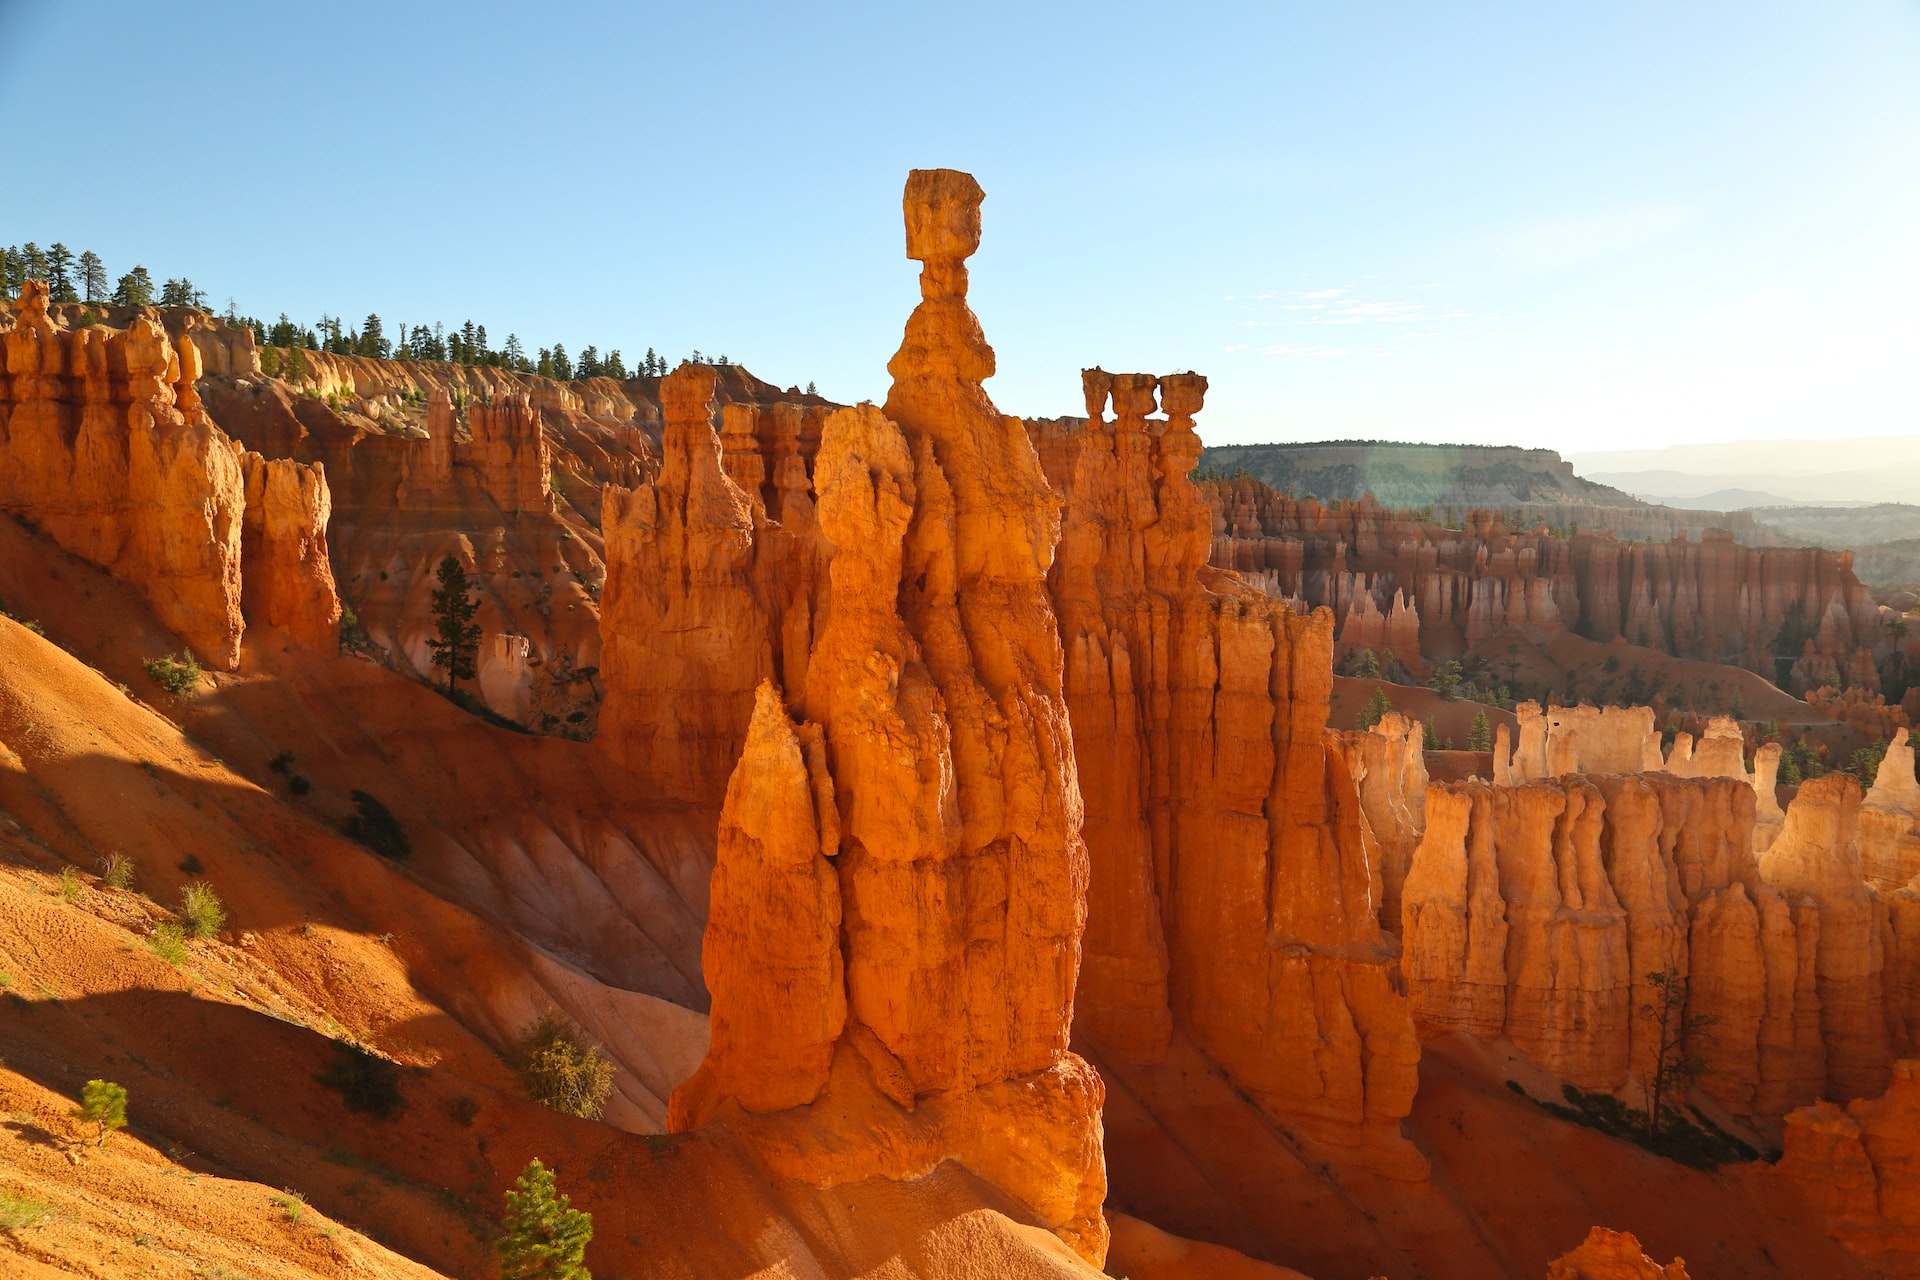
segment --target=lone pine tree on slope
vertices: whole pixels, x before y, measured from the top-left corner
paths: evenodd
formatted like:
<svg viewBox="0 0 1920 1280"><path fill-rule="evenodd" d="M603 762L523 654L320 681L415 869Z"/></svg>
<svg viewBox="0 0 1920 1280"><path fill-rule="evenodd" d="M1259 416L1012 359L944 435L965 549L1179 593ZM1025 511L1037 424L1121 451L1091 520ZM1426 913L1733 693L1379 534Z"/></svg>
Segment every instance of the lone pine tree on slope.
<svg viewBox="0 0 1920 1280"><path fill-rule="evenodd" d="M538 1158L532 1159L506 1195L506 1212L498 1245L501 1280L592 1280L583 1255L593 1233L591 1214L571 1208L569 1196L557 1192L555 1177Z"/></svg>
<svg viewBox="0 0 1920 1280"><path fill-rule="evenodd" d="M458 680L475 678L480 627L473 620L479 603L471 597L469 580L460 562L449 554L440 561L437 571L438 586L431 599L436 632L428 642L434 666L447 669L447 693L454 693Z"/></svg>

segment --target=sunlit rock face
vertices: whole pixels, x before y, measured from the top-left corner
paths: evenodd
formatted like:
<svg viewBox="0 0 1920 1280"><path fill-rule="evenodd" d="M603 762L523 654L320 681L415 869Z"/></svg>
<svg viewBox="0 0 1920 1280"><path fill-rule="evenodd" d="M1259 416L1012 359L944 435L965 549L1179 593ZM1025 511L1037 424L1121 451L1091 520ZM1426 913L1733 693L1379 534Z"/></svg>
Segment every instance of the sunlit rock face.
<svg viewBox="0 0 1920 1280"><path fill-rule="evenodd" d="M993 358L967 305L965 260L978 245L981 191L967 174L935 169L912 174L904 197L908 254L922 262L921 299L890 367L895 379L886 407L843 408L826 418L814 467L814 499L826 568L825 600L802 663L701 667L730 681L756 674L744 744L726 789L704 960L713 999L712 1043L702 1068L675 1093L670 1120L677 1128L722 1122L746 1136L778 1173L821 1183L916 1175L953 1158L1022 1201L1090 1261L1105 1257L1099 1077L1067 1049L1085 917L1088 869L1057 630L1045 582L1059 532L1058 507L1021 423L997 413L981 387ZM705 625L746 618L740 655L769 651L751 623L766 616L751 584L755 501L720 469L719 438L691 413L681 416L693 475L632 520L680 563L704 563L709 600L668 599ZM702 729L654 736L695 746L672 764L690 794L706 784L704 744L720 739Z"/></svg>
<svg viewBox="0 0 1920 1280"><path fill-rule="evenodd" d="M19 517L67 550L138 589L160 619L204 660L224 669L237 666L247 621L285 628L301 642L325 646L339 615L324 537L330 501L325 476L318 464L272 463L247 451L212 424L194 386L201 373L199 349L189 340L172 340L151 312L133 312L125 329L94 325L72 330L49 314L46 284L29 280L0 343L6 357L0 383L0 510Z"/></svg>

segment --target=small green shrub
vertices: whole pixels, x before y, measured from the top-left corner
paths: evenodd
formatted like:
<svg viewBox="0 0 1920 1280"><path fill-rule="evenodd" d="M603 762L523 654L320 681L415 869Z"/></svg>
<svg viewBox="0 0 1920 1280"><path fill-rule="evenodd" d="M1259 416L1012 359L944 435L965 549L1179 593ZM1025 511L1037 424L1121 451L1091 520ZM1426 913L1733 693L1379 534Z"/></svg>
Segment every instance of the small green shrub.
<svg viewBox="0 0 1920 1280"><path fill-rule="evenodd" d="M410 840L398 820L379 799L364 791L355 789L350 795L358 811L348 819L345 829L348 836L389 860L402 861L411 856Z"/></svg>
<svg viewBox="0 0 1920 1280"><path fill-rule="evenodd" d="M559 1013L551 1011L537 1019L523 1035L518 1051L521 1076L530 1096L555 1111L588 1119L600 1118L612 1088L613 1064L602 1048L582 1030Z"/></svg>
<svg viewBox="0 0 1920 1280"><path fill-rule="evenodd" d="M98 1125L97 1145L103 1145L108 1132L126 1127L127 1091L117 1083L93 1078L83 1087L81 1104L72 1112L75 1118Z"/></svg>
<svg viewBox="0 0 1920 1280"><path fill-rule="evenodd" d="M148 677L170 694L181 695L195 687L201 679L201 669L190 651L183 650L178 658L167 656L146 660L143 665Z"/></svg>
<svg viewBox="0 0 1920 1280"><path fill-rule="evenodd" d="M181 905L177 914L182 925L192 936L202 939L210 938L219 933L226 923L227 915L223 904L215 891L203 881L196 881L183 887L181 894Z"/></svg>
<svg viewBox="0 0 1920 1280"><path fill-rule="evenodd" d="M188 956L185 930L176 922L166 922L157 926L148 937L148 947L160 958L176 968L184 964Z"/></svg>
<svg viewBox="0 0 1920 1280"><path fill-rule="evenodd" d="M302 1219L306 1206L306 1197L299 1191L287 1188L283 1194L270 1197L269 1203L274 1207L280 1209L288 1222L297 1225Z"/></svg>
<svg viewBox="0 0 1920 1280"><path fill-rule="evenodd" d="M69 903L74 903L77 899L82 885L77 870L71 865L61 867L59 879L59 891L62 898Z"/></svg>
<svg viewBox="0 0 1920 1280"><path fill-rule="evenodd" d="M22 1195L0 1191L0 1233L11 1233L27 1229L37 1225L52 1215L52 1208L48 1203Z"/></svg>
<svg viewBox="0 0 1920 1280"><path fill-rule="evenodd" d="M390 1119L404 1110L406 1105L399 1088L399 1071L395 1064L359 1046L337 1040L331 1062L315 1078L317 1082L340 1093L346 1105L351 1109L385 1119Z"/></svg>
<svg viewBox="0 0 1920 1280"><path fill-rule="evenodd" d="M135 874L135 865L130 857L121 852L115 851L104 856L101 863L101 876L103 883L112 888L123 890L130 888Z"/></svg>

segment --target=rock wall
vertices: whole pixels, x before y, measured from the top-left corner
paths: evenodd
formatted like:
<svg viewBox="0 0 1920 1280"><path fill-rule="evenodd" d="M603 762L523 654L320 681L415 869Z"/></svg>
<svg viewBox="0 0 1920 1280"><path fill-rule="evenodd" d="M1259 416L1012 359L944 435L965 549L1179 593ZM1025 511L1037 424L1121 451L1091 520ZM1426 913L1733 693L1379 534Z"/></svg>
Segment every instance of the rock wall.
<svg viewBox="0 0 1920 1280"><path fill-rule="evenodd" d="M824 582L819 563L824 554L803 461L796 452L781 468L771 513L755 472L758 455L726 454L713 428L715 372L710 365L685 364L662 381L663 431L661 470L652 481L632 491L611 486L605 491L602 522L609 569L602 609L602 676L606 689L598 739L608 752L651 781L664 799L696 805L718 804L744 741L757 684L776 676L783 689L804 690ZM750 483L743 489L728 468Z"/></svg>
<svg viewBox="0 0 1920 1280"><path fill-rule="evenodd" d="M1635 1094L1652 1074L1659 1028L1645 1010L1655 1000L1649 973L1680 974L1689 984L1688 1012L1707 1020L1690 1047L1705 1063L1698 1087L1733 1114L1773 1120L1819 1096L1869 1097L1884 1087L1893 1051L1910 1043L1913 925L1887 908L1863 882L1855 826L1861 796L1850 779L1834 774L1801 787L1776 841L1755 858L1753 789L1737 779L1649 774L1570 776L1504 787L1475 782L1428 786L1425 826L1402 892L1404 966L1423 1031L1461 1030L1486 1038L1506 1036L1528 1057L1581 1088Z"/></svg>
<svg viewBox="0 0 1920 1280"><path fill-rule="evenodd" d="M1055 425L1028 423L1055 487L1067 497L1063 538L1049 582L1066 649L1066 676L1094 876L1075 1034L1102 1052L1154 1063L1176 1033L1190 1038L1272 1117L1321 1151L1401 1177L1422 1177L1425 1164L1398 1133L1413 1098L1418 1051L1391 941L1379 927L1377 854L1355 783L1363 765L1325 728L1332 682L1333 620L1325 609L1306 617L1206 565L1209 512L1190 474L1200 447L1192 425L1207 384L1195 375L1109 374L1096 368L1083 374L1089 417Z"/></svg>
<svg viewBox="0 0 1920 1280"><path fill-rule="evenodd" d="M185 338L174 341L149 311L132 313L127 328L67 328L49 314L44 283L28 282L9 329L0 332L6 362L0 384L0 509L25 520L67 550L136 586L161 620L206 661L228 670L238 665L249 600L258 605L256 620L286 627L308 643L325 644L339 609L326 563L327 482L322 468L292 463L268 475L259 456L249 454L211 423L198 394L200 350ZM260 503L249 511L249 485L256 474Z"/></svg>
<svg viewBox="0 0 1920 1280"><path fill-rule="evenodd" d="M966 259L978 245L980 189L967 174L935 169L911 174L904 201L908 255L922 262L920 304L909 320L884 411L865 404L827 417L814 467L818 525L830 553L824 615L803 662L773 663L766 623L726 659L725 675L757 671L741 754L726 788L704 957L713 999L712 1042L702 1068L673 1095L674 1128L724 1122L748 1139L777 1173L823 1184L920 1174L951 1157L1014 1196L1093 1263L1105 1257L1099 1077L1068 1050L1089 876L1057 633L1045 583L1059 531L1058 507L1020 422L997 413L982 388L994 359L966 302ZM683 595L663 599L662 630L717 616L743 623L763 603L752 581L760 501L721 470L719 440L703 416L709 381L684 370L669 381L667 464L657 485L630 496L607 522L633 534L609 545L618 583L648 556L710 567ZM698 789L724 725L635 720L682 787ZM680 648L670 658L703 665L713 653ZM718 661L686 674L718 675Z"/></svg>
<svg viewBox="0 0 1920 1280"><path fill-rule="evenodd" d="M1853 574L1850 551L1744 545L1718 529L1661 542L1625 542L1588 524L1569 536L1509 528L1493 511L1472 511L1457 530L1367 499L1332 509L1310 499L1291 499L1244 477L1208 486L1214 515L1213 563L1261 577L1279 595L1333 608L1341 618L1390 615L1397 597L1417 616L1421 653L1457 653L1511 627L1537 640L1568 631L1602 642L1618 637L1675 656L1730 663L1776 680L1776 657L1797 660L1796 694L1821 683L1852 683L1878 693L1873 647L1887 644L1870 591ZM1355 603L1359 593L1373 596L1371 605Z"/></svg>
<svg viewBox="0 0 1920 1280"><path fill-rule="evenodd" d="M1876 1263L1888 1274L1907 1275L1920 1271L1920 1062L1904 1059L1894 1065L1890 1085L1881 1096L1840 1105L1825 1100L1793 1113L1786 1122L1783 1154L1777 1169L1797 1184L1804 1198L1824 1215L1828 1231L1852 1252Z"/></svg>

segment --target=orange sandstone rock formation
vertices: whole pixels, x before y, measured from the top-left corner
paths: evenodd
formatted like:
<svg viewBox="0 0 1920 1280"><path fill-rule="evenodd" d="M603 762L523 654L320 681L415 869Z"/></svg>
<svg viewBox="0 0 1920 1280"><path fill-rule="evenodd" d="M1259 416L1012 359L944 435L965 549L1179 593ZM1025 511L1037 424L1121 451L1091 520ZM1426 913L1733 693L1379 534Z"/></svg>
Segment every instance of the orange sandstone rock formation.
<svg viewBox="0 0 1920 1280"><path fill-rule="evenodd" d="M1307 617L1207 565L1207 507L1189 475L1199 452L1193 425L1206 385L1197 375L1114 374L1085 371L1086 423L1031 424L1055 487L1066 495L1065 530L1050 582L1067 652L1067 696L1087 813L1093 889L1076 1030L1089 1046L1143 1065L1161 1061L1173 1036L1188 1037L1272 1118L1321 1151L1401 1177L1423 1177L1424 1162L1398 1134L1413 1097L1418 1050L1391 940L1380 929L1378 856L1355 782L1360 765L1325 727L1332 682L1332 617L1324 610ZM1151 418L1157 389L1165 418Z"/></svg>
<svg viewBox="0 0 1920 1280"><path fill-rule="evenodd" d="M609 569L603 609L601 674L607 688L599 735L604 748L649 780L667 800L717 806L744 739L757 683L770 677L796 693L806 687L808 663L824 603L824 554L808 484L804 417L771 411L767 447L776 461L770 483L749 409L728 404L726 440L713 431L717 372L713 365L685 364L660 383L665 422L660 473L637 489L606 488L602 520Z"/></svg>
<svg viewBox="0 0 1920 1280"><path fill-rule="evenodd" d="M1887 983L1888 946L1912 965L1912 924L1889 916L1862 881L1854 824L1859 790L1842 775L1803 786L1771 848L1754 858L1752 789L1736 780L1645 774L1563 778L1508 787L1471 783L1428 787L1425 828L1403 891L1404 965L1422 1027L1508 1037L1531 1059L1582 1088L1632 1092L1650 1076L1655 1053L1647 974L1662 971L1689 979L1691 1012L1709 1019L1690 1048L1705 1062L1699 1088L1734 1114L1774 1119L1820 1095L1869 1097L1883 1087L1894 1042L1907 1043L1909 1021L1898 997L1912 985Z"/></svg>
<svg viewBox="0 0 1920 1280"><path fill-rule="evenodd" d="M1909 732L1905 727L1895 730L1859 814L1859 836L1863 872L1868 882L1885 892L1901 888L1920 876L1920 834L1915 825L1920 822L1920 781L1916 781L1913 748L1909 741Z"/></svg>
<svg viewBox="0 0 1920 1280"><path fill-rule="evenodd" d="M755 507L721 468L719 442L711 427L713 374L709 366L686 364L661 384L664 428L662 468L653 481L629 492L612 486L604 492L602 526L607 542L608 579L603 601L602 673L608 689L598 734L606 749L655 782L668 799L710 802L734 766L757 684L771 675L771 640L752 583L756 555L766 544L754 542Z"/></svg>
<svg viewBox="0 0 1920 1280"><path fill-rule="evenodd" d="M1891 1275L1920 1272L1920 1062L1904 1059L1894 1065L1889 1087L1880 1097L1854 1100L1843 1107L1826 1100L1794 1112L1787 1118L1783 1154L1777 1168L1799 1186L1802 1196L1824 1216L1828 1231L1849 1250L1884 1267Z"/></svg>
<svg viewBox="0 0 1920 1280"><path fill-rule="evenodd" d="M1504 724L1496 732L1493 781L1500 784L1518 783L1572 773L1628 773L1663 767L1653 710L1648 707L1543 707L1529 700L1516 705L1517 741L1510 744Z"/></svg>
<svg viewBox="0 0 1920 1280"><path fill-rule="evenodd" d="M134 313L124 331L97 326L69 330L49 315L45 283L27 282L11 329L0 334L5 353L4 378L0 378L0 510L16 515L68 550L141 590L158 618L207 661L225 669L237 666L249 599L270 624L284 626L307 643L324 644L338 613L326 551L327 486L320 467L291 463L271 468L213 426L194 386L201 372L199 349L185 337L175 342L148 312ZM249 510L249 488L257 488L258 504Z"/></svg>
<svg viewBox="0 0 1920 1280"><path fill-rule="evenodd" d="M951 1157L1023 1202L1091 1262L1105 1256L1099 1077L1067 1050L1085 914L1087 863L1057 634L1044 583L1058 533L1057 507L1020 421L997 414L981 387L993 358L967 305L965 259L978 247L980 189L965 173L914 171L904 197L908 255L922 261L922 301L908 323L886 409L843 408L827 418L814 470L819 527L831 549L824 621L805 661L785 668L798 725L770 680L756 692L744 748L727 789L704 958L713 996L713 1039L702 1068L673 1095L674 1128L721 1122L744 1134L775 1171L826 1186L870 1176L912 1177ZM756 603L744 578L755 510L744 492L720 472L718 450L703 443L681 508L643 491L658 517L622 515L673 553L696 558L710 530L719 530L711 599L751 613ZM685 408L670 404L669 426L697 438L698 374ZM698 748L720 737L703 731L676 739ZM697 767L679 775L689 789L702 781Z"/></svg>
<svg viewBox="0 0 1920 1280"><path fill-rule="evenodd" d="M1798 667L1793 690L1852 681L1879 692L1872 649L1885 643L1871 594L1853 573L1851 551L1738 545L1725 530L1705 529L1697 542L1681 534L1666 542L1626 542L1589 524L1567 537L1545 529L1510 530L1493 511L1467 512L1463 528L1446 528L1411 512L1388 510L1369 498L1330 510L1314 500L1287 498L1253 479L1212 482L1206 491L1215 511L1213 563L1267 577L1277 594L1333 607L1342 618L1386 611L1396 595L1404 595L1418 620L1422 653L1459 652L1511 629L1539 642L1569 631L1602 642L1618 637L1675 656L1733 663L1776 680L1774 654L1779 637L1806 633L1807 656ZM1353 602L1362 591L1374 597L1371 607Z"/></svg>
<svg viewBox="0 0 1920 1280"><path fill-rule="evenodd" d="M1576 1249L1554 1261L1547 1269L1547 1280L1688 1280L1688 1273L1683 1259L1678 1258L1663 1266L1644 1253L1638 1240L1632 1234L1595 1226Z"/></svg>

